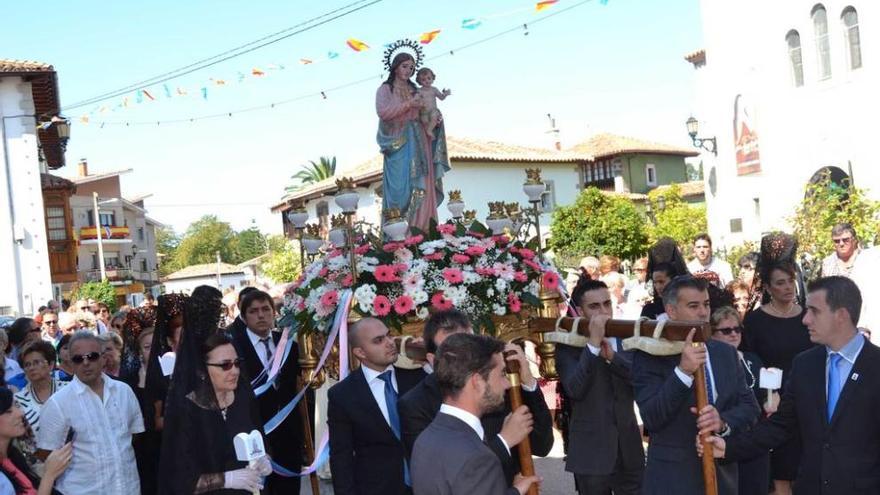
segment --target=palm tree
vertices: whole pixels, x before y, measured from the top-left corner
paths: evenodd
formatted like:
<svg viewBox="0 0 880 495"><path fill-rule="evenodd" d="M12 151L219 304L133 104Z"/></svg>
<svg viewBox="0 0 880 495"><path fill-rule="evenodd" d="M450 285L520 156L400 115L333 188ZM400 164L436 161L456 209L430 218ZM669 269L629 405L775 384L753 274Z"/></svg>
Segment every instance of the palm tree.
<svg viewBox="0 0 880 495"><path fill-rule="evenodd" d="M296 191L308 185L316 183L334 176L336 168L336 157L321 157L318 162L312 161L301 170L290 178L297 182L285 189L289 192Z"/></svg>

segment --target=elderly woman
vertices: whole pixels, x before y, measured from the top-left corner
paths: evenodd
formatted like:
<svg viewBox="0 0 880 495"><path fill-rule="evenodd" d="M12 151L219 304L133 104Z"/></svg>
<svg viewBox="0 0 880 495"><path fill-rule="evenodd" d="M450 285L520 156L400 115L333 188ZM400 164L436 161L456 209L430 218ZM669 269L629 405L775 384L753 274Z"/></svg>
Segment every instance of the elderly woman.
<svg viewBox="0 0 880 495"><path fill-rule="evenodd" d="M124 324L127 315L127 311L117 311L113 316L110 321L109 330L122 336Z"/></svg>
<svg viewBox="0 0 880 495"><path fill-rule="evenodd" d="M769 488L768 484L770 464L769 453L756 458L739 463L739 495L766 495ZM725 306L715 311L711 316L712 339L726 343L738 349L742 341L743 328L739 314L736 309ZM759 385L760 369L764 366L756 354L749 352L744 352L737 350L737 354L745 372L747 383L751 388L759 404L764 404L766 397L766 393Z"/></svg>
<svg viewBox="0 0 880 495"><path fill-rule="evenodd" d="M57 376L61 381L68 382L72 380L74 375L73 364L70 360L69 349L69 344L72 334L65 334L58 343L56 347L56 352L58 356L58 363Z"/></svg>
<svg viewBox="0 0 880 495"><path fill-rule="evenodd" d="M56 357L56 351L50 343L40 340L29 344L23 348L20 354L27 381L26 386L19 392L15 394L15 401L22 410L32 432L21 438L18 445L33 470L39 475L43 474L44 466L42 462L35 457L36 447L34 436L39 430L40 416L43 405L57 390L67 384L54 376Z"/></svg>
<svg viewBox="0 0 880 495"><path fill-rule="evenodd" d="M0 493L7 495L52 495L55 481L66 469L71 459L73 446L69 443L51 453L45 461L45 471L41 479L30 468L21 452L12 444L13 440L27 434L28 430L23 411L15 404L13 396L9 390L0 388Z"/></svg>
<svg viewBox="0 0 880 495"><path fill-rule="evenodd" d="M105 361L104 368L104 372L109 376L116 378L120 376L121 363L124 344L122 338L117 333L109 332L99 336L102 346L102 351Z"/></svg>

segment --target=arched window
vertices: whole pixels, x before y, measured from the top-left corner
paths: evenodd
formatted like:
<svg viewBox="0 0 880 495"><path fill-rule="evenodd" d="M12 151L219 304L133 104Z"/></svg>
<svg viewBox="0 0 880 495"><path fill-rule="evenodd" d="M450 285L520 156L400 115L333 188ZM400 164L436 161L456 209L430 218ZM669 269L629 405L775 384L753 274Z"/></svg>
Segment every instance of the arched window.
<svg viewBox="0 0 880 495"><path fill-rule="evenodd" d="M813 23L816 49L818 64L818 76L819 80L829 79L831 76L830 40L828 34L828 27L826 10L821 4L817 4L813 9L811 15Z"/></svg>
<svg viewBox="0 0 880 495"><path fill-rule="evenodd" d="M790 30L786 36L786 40L791 71L792 81L795 87L800 87L804 85L803 67L800 34L795 30Z"/></svg>
<svg viewBox="0 0 880 495"><path fill-rule="evenodd" d="M850 70L858 69L862 66L858 20L858 15L856 10L851 6L844 8L841 17L847 49L848 66Z"/></svg>

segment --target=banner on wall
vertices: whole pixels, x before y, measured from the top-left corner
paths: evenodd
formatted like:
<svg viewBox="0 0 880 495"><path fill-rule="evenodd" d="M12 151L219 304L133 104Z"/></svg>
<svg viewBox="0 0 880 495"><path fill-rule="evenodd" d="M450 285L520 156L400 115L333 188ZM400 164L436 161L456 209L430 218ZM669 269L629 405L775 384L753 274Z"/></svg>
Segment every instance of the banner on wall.
<svg viewBox="0 0 880 495"><path fill-rule="evenodd" d="M742 176L761 172L759 141L755 128L755 112L743 95L739 93L734 100L734 138L737 175Z"/></svg>

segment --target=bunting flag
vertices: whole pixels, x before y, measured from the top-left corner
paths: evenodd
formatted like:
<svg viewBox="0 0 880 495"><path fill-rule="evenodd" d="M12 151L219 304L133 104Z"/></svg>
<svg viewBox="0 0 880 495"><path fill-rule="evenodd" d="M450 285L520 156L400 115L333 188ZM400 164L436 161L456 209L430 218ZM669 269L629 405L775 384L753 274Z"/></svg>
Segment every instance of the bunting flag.
<svg viewBox="0 0 880 495"><path fill-rule="evenodd" d="M265 72L260 69L255 67L251 70L251 74L256 77L260 77L265 76Z"/></svg>
<svg viewBox="0 0 880 495"><path fill-rule="evenodd" d="M369 45L361 41L354 38L350 38L345 42L353 51L360 52L369 49Z"/></svg>
<svg viewBox="0 0 880 495"><path fill-rule="evenodd" d="M209 80L213 82L214 84L218 86L222 86L226 84L226 81L223 79L218 79L210 78Z"/></svg>
<svg viewBox="0 0 880 495"><path fill-rule="evenodd" d="M464 29L472 30L477 28L477 27L481 26L482 22L481 20L473 18L463 19L461 26Z"/></svg>
<svg viewBox="0 0 880 495"><path fill-rule="evenodd" d="M143 89L142 88L141 92L143 95L151 101L155 101L155 97L152 96L147 90Z"/></svg>
<svg viewBox="0 0 880 495"><path fill-rule="evenodd" d="M89 115L87 114L85 114L80 117L80 122L83 124L87 125L89 122Z"/></svg>
<svg viewBox="0 0 880 495"><path fill-rule="evenodd" d="M558 0L543 0L536 3L535 10L536 12L540 12L550 7L558 2Z"/></svg>
<svg viewBox="0 0 880 495"><path fill-rule="evenodd" d="M424 45L430 44L433 40L434 41L441 31L439 28L435 30L429 31L421 34L420 39L420 43Z"/></svg>
<svg viewBox="0 0 880 495"><path fill-rule="evenodd" d="M172 93L169 86L167 84L163 84L163 88L166 98L172 98Z"/></svg>
<svg viewBox="0 0 880 495"><path fill-rule="evenodd" d="M185 89L181 87L177 87L176 89L176 93L180 96L185 96L189 93Z"/></svg>
<svg viewBox="0 0 880 495"><path fill-rule="evenodd" d="M303 58L302 57L299 61L301 64L306 65L312 64L313 62L311 59Z"/></svg>
<svg viewBox="0 0 880 495"><path fill-rule="evenodd" d="M339 55L339 53L333 51L329 51L327 54L327 58L330 59L334 59L338 57Z"/></svg>
<svg viewBox="0 0 880 495"><path fill-rule="evenodd" d="M48 122L43 122L38 125L38 129L45 130L47 130L50 126L51 128L52 122L50 121L46 121Z"/></svg>
<svg viewBox="0 0 880 495"><path fill-rule="evenodd" d="M122 106L127 108L129 103L129 99L128 97L124 97L121 104Z"/></svg>
<svg viewBox="0 0 880 495"><path fill-rule="evenodd" d="M202 87L201 90L202 95L203 99L207 100L208 98L208 88L206 87Z"/></svg>
<svg viewBox="0 0 880 495"><path fill-rule="evenodd" d="M268 64L267 67L267 69L272 70L284 70L285 67L283 65L279 64Z"/></svg>
<svg viewBox="0 0 880 495"><path fill-rule="evenodd" d="M237 71L237 79L239 83L243 82L245 80L246 76L244 73L239 71L238 73Z"/></svg>

